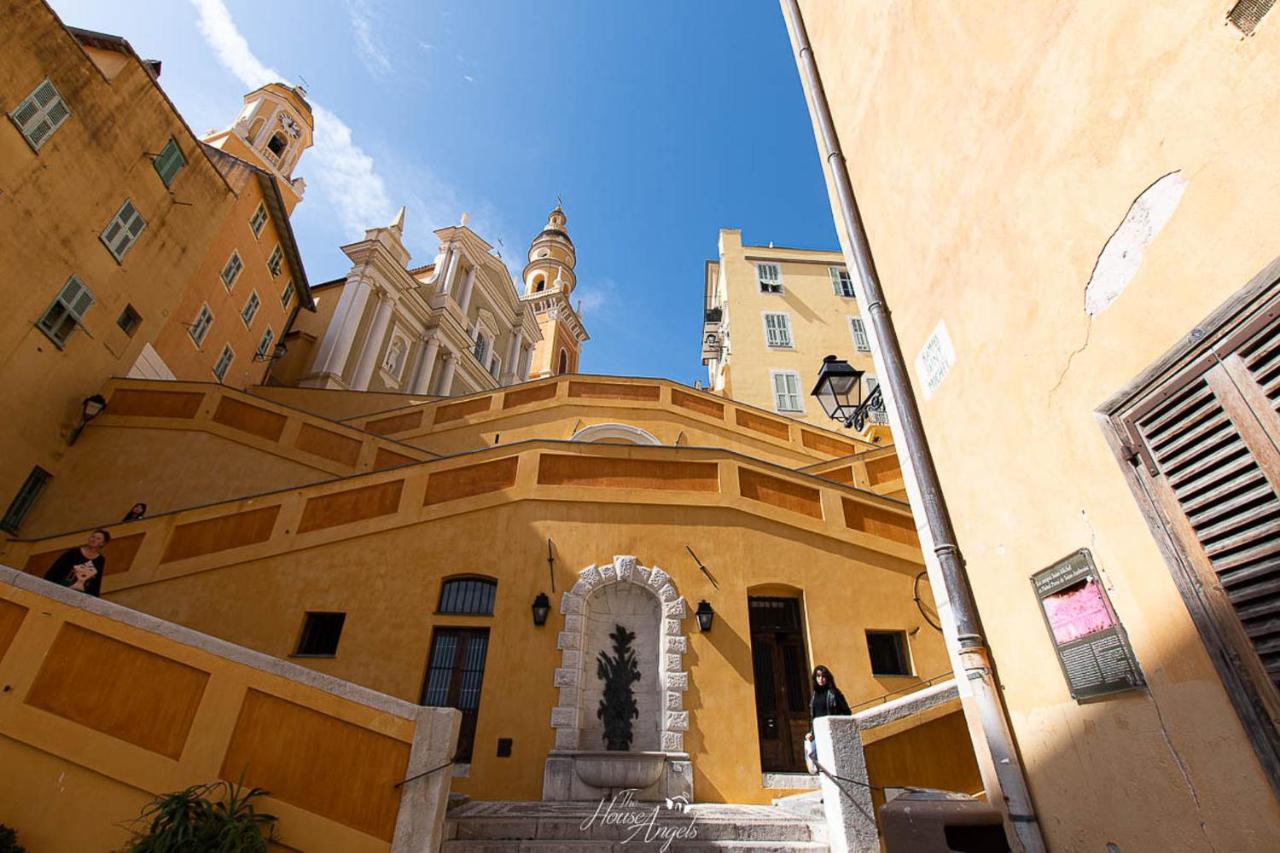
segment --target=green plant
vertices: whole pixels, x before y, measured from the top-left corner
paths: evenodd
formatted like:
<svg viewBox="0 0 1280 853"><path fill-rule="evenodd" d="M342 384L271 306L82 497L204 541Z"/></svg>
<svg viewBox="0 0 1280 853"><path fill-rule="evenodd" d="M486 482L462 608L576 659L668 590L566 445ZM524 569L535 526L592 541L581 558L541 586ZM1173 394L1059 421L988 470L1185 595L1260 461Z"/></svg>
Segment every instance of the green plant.
<svg viewBox="0 0 1280 853"><path fill-rule="evenodd" d="M26 853L26 848L19 844L17 840L17 834L15 830L3 824L0 824L0 853Z"/></svg>
<svg viewBox="0 0 1280 853"><path fill-rule="evenodd" d="M142 827L133 831L134 835L124 853L267 853L269 840L273 839L277 817L256 811L254 800L267 794L263 789L224 782L215 782L161 795L144 807L138 819Z"/></svg>

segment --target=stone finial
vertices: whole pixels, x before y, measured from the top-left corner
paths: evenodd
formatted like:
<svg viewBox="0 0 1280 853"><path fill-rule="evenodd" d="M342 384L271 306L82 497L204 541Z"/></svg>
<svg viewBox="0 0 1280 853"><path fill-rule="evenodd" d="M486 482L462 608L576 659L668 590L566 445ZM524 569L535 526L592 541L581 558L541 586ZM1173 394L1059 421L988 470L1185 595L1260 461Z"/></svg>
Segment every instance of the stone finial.
<svg viewBox="0 0 1280 853"><path fill-rule="evenodd" d="M402 206L399 210L395 218L389 227L402 235L403 234L406 211L405 206Z"/></svg>
<svg viewBox="0 0 1280 853"><path fill-rule="evenodd" d="M464 211L461 215L460 220L460 225L464 227L468 226L469 220L469 212Z"/></svg>

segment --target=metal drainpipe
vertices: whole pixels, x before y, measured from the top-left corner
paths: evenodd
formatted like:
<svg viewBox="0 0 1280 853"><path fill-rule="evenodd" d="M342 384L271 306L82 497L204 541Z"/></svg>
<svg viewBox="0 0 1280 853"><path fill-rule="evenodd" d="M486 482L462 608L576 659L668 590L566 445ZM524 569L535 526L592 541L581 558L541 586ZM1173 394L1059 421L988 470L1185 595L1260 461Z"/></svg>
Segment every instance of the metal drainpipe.
<svg viewBox="0 0 1280 853"><path fill-rule="evenodd" d="M863 292L857 295L871 321L880 350L882 371L891 392L900 425L899 444L904 447L915 475L924 515L952 611L959 645L958 655L973 696L995 771L1004 793L1008 818L1022 849L1028 853L1042 853L1045 847L999 689L995 684L991 658L956 537L923 426L901 347L887 306L812 49L797 0L782 0L782 7L797 41L802 83L814 105L822 141L840 203L841 221L851 257L846 258L857 270Z"/></svg>

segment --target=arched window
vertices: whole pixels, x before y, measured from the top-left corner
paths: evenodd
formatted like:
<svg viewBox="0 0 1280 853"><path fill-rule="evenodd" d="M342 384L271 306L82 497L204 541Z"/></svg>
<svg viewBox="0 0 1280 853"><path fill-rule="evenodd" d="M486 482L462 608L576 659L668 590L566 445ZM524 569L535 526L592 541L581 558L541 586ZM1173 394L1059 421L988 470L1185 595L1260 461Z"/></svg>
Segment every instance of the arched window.
<svg viewBox="0 0 1280 853"><path fill-rule="evenodd" d="M541 276L535 280L535 292L542 292L545 288L545 281Z"/></svg>
<svg viewBox="0 0 1280 853"><path fill-rule="evenodd" d="M565 374L568 370L568 360L567 351L563 348L561 348L558 359L556 374Z"/></svg>
<svg viewBox="0 0 1280 853"><path fill-rule="evenodd" d="M278 132L272 136L267 145L268 149L278 158L283 156L288 144L287 140L283 134Z"/></svg>
<svg viewBox="0 0 1280 853"><path fill-rule="evenodd" d="M490 579L477 577L463 577L443 581L437 613L450 614L492 615L496 594L496 581Z"/></svg>

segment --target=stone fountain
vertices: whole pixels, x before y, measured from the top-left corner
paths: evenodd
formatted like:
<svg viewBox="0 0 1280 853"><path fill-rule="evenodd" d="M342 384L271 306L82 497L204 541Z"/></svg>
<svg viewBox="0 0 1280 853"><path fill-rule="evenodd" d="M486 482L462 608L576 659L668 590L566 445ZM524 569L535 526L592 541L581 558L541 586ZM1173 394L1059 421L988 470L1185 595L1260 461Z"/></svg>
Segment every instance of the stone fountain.
<svg viewBox="0 0 1280 853"><path fill-rule="evenodd" d="M544 769L543 800L596 800L633 788L636 800L659 800L680 796L692 802L692 765L682 743L689 719L682 702L689 677L680 664L688 642L680 626L687 607L666 572L637 565L635 557L617 556L610 565L587 567L560 603L566 626L557 639L562 661L554 676L560 699L550 718L557 737ZM618 724L609 725L602 707L616 708L618 695L606 699L606 670L626 654L628 671L632 671L624 714L631 724L624 739ZM618 628L633 636L620 653ZM602 669L601 654L609 665Z"/></svg>

